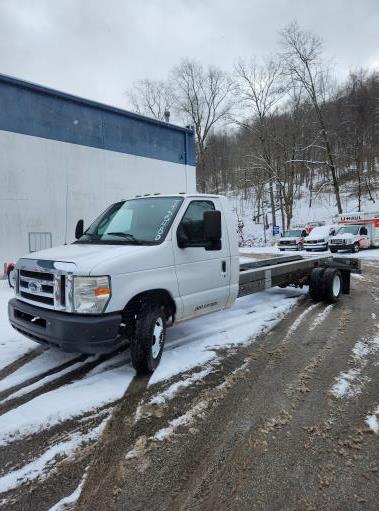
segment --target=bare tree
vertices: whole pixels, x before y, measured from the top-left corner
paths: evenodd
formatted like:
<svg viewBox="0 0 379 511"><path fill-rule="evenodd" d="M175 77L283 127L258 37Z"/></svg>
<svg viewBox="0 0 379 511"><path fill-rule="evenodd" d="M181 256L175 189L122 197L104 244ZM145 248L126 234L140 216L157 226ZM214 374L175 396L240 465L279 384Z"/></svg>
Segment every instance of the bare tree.
<svg viewBox="0 0 379 511"><path fill-rule="evenodd" d="M168 82L162 81L156 81L148 79L144 79L135 83L132 89L126 93L133 110L140 114L149 116L159 120L165 120L166 112L170 112L174 106L175 96L171 86Z"/></svg>
<svg viewBox="0 0 379 511"><path fill-rule="evenodd" d="M269 188L272 219L273 225L276 225L276 211L273 182L275 177L272 164L272 139L269 128L270 120L274 113L278 102L281 100L285 91L281 81L281 67L278 61L272 59L259 64L253 60L249 62L240 61L236 66L235 70L237 77L237 93L242 102L242 106L249 108L249 121L246 122L238 120L237 123L257 136L260 143L260 150L256 157L256 166L262 168L269 178Z"/></svg>
<svg viewBox="0 0 379 511"><path fill-rule="evenodd" d="M293 83L301 86L306 92L314 108L319 126L322 140L326 157L326 163L328 166L331 174L338 212L342 214L342 209L338 179L329 134L327 128L322 106L325 100L325 83L326 73L322 65L321 59L322 43L318 36L301 29L295 20L287 26L281 33L283 49L281 56L283 57L286 69Z"/></svg>
<svg viewBox="0 0 379 511"><path fill-rule="evenodd" d="M171 73L171 81L175 96L175 107L179 115L182 115L187 123L193 126L195 132L197 144L197 162L198 182L201 190L205 191L207 183L207 177L205 173L205 156L208 138L213 129L228 118L232 107L231 92L233 85L228 75L216 67L210 66L206 69L199 63L184 59Z"/></svg>

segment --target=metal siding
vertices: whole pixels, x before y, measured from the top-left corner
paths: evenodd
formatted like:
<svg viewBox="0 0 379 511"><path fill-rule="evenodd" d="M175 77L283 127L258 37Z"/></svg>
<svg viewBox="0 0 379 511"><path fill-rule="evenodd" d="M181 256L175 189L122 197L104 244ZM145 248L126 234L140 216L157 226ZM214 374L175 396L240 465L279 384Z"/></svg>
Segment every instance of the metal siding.
<svg viewBox="0 0 379 511"><path fill-rule="evenodd" d="M0 130L7 131L107 150L182 164L195 165L195 152L193 132L111 107L86 100L6 77L0 75Z"/></svg>

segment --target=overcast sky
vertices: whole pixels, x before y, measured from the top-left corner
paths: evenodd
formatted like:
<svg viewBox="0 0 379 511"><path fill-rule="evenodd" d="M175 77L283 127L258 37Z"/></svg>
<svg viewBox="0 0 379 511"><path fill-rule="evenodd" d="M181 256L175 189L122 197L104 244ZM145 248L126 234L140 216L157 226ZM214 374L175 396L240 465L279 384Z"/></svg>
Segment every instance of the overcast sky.
<svg viewBox="0 0 379 511"><path fill-rule="evenodd" d="M379 0L151 0L0 0L0 73L7 74L110 104L128 107L125 91L135 81L145 77L164 79L170 68L184 57L194 58L205 64L212 63L231 71L236 60L254 55L259 57L277 50L279 29L295 18L302 27L316 32L324 39L326 56L334 61L336 74L341 80L352 69L359 67L379 68Z"/></svg>

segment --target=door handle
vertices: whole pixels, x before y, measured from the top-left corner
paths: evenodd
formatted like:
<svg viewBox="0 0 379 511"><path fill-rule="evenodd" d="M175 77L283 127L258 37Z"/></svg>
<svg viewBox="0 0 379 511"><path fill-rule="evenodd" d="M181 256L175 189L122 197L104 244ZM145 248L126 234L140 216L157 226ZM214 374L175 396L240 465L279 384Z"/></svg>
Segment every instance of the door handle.
<svg viewBox="0 0 379 511"><path fill-rule="evenodd" d="M221 265L222 269L222 272L225 273L226 273L226 261L222 261Z"/></svg>

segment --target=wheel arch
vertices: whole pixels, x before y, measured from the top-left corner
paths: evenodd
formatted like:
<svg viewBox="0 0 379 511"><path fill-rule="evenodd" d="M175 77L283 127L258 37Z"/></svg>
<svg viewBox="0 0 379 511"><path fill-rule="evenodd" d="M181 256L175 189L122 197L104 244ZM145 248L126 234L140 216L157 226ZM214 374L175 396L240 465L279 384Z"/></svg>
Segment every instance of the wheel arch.
<svg viewBox="0 0 379 511"><path fill-rule="evenodd" d="M129 300L124 309L124 316L128 317L128 315L130 319L130 315L135 316L137 313L138 309L143 302L147 301L164 305L167 312L167 319L172 316L172 322L174 322L177 310L176 303L173 297L169 291L163 288L157 288L155 289L147 290L139 293Z"/></svg>

